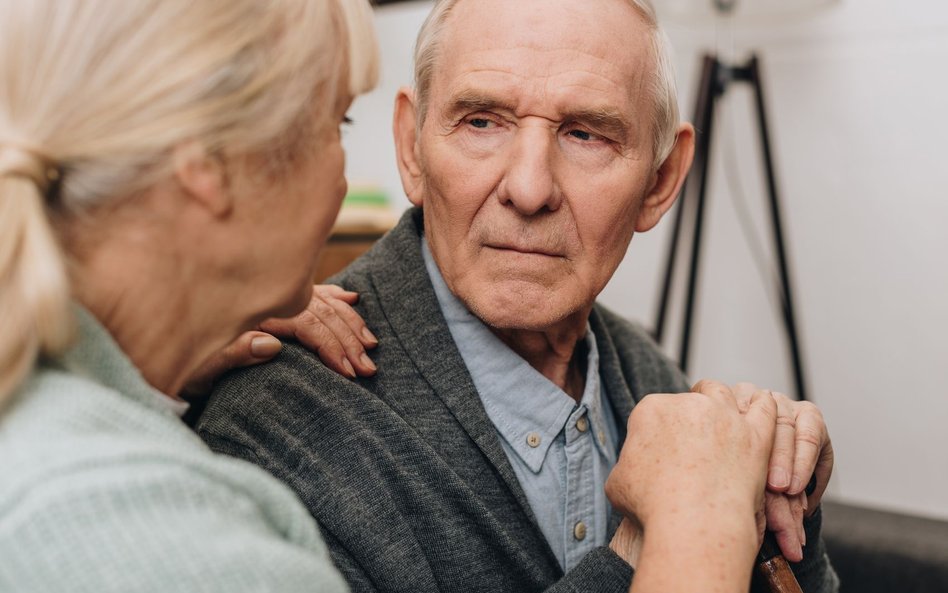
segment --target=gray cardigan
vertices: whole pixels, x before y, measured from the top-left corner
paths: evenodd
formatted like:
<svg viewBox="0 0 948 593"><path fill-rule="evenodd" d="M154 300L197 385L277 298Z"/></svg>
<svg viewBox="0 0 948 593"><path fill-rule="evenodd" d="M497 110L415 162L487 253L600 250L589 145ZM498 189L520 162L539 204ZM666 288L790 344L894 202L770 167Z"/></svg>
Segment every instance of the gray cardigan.
<svg viewBox="0 0 948 593"><path fill-rule="evenodd" d="M520 593L539 591L627 592L633 571L606 546L589 553L576 568L564 575L538 526L442 316L420 253L421 211L408 211L395 229L333 281L361 294L357 309L380 342L372 354L379 369L375 377L350 381L325 368L312 353L290 344L272 364L233 373L219 384L197 428L213 449L256 462L293 488L319 522L335 562L355 592L506 591ZM682 373L660 353L644 331L597 305L589 319L601 354L601 375L622 430L636 400L651 392L680 392L689 387ZM809 525L807 558L800 573L810 591L831 591L832 577L818 533L819 517Z"/></svg>

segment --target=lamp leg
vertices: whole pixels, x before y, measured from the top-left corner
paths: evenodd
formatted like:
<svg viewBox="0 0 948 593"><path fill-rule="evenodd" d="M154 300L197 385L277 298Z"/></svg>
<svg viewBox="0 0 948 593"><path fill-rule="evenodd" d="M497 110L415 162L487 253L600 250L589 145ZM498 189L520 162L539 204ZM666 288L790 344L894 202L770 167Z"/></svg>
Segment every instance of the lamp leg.
<svg viewBox="0 0 948 593"><path fill-rule="evenodd" d="M693 229L687 290L679 351L679 365L687 372L691 335L700 265L701 247L710 163L716 102L723 89L720 84L721 64L715 56L705 56L700 100L694 124L698 127L698 139L694 163L694 171L698 174Z"/></svg>
<svg viewBox="0 0 948 593"><path fill-rule="evenodd" d="M680 195L667 255L654 332L657 341L663 342L669 309L679 244L683 241L682 230L686 213L693 213L691 247L688 271L688 281L681 332L678 361L682 369L687 372L700 266L700 251L703 229L716 100L726 91L728 84L733 81L749 82L754 88L756 112L767 185L772 236L778 261L783 323L788 342L797 397L801 400L807 399L805 378L801 350L793 304L788 258L784 239L782 222L758 59L755 55L745 67L727 68L715 56L705 55L703 61L693 122L697 130L697 144L692 172Z"/></svg>
<svg viewBox="0 0 948 593"><path fill-rule="evenodd" d="M775 250L778 258L783 320L791 356L794 379L797 397L801 400L807 400L806 393L803 365L794 312L788 258L786 251L772 154L760 73L759 57L753 55L748 66L748 80L754 88L757 115L768 191L770 215Z"/></svg>
<svg viewBox="0 0 948 593"><path fill-rule="evenodd" d="M710 128L705 125L713 111L717 93L718 61L714 56L706 55L702 61L702 67L698 85L693 122L698 127L699 141L696 151L693 172L686 181L680 192L666 258L665 268L653 335L659 343L663 342L674 280L674 273L678 257L678 246L685 240L681 232L686 213L690 214L697 209L696 199L703 202L703 191L697 194L694 189L695 176L700 174L702 179L707 177L707 166L699 174L699 163L708 163L707 152L710 143L700 144L705 133L710 134ZM689 279L693 275L689 268ZM694 256L690 265L694 266Z"/></svg>

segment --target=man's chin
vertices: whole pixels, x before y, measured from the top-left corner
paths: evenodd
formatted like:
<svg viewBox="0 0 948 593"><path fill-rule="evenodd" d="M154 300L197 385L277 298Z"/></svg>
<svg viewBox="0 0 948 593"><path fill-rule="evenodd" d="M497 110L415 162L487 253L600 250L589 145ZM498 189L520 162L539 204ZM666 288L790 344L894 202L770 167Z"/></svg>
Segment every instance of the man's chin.
<svg viewBox="0 0 948 593"><path fill-rule="evenodd" d="M558 299L550 299L548 293L538 295L507 295L495 298L484 295L467 304L472 313L486 325L494 329L511 330L547 331L561 324L578 310L574 307L570 307Z"/></svg>

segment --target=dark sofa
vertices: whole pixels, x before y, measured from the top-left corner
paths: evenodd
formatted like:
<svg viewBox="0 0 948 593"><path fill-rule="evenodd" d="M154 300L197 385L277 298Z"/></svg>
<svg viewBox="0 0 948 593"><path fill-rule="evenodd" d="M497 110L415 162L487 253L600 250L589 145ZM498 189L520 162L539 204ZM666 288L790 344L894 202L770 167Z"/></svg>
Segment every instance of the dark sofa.
<svg viewBox="0 0 948 593"><path fill-rule="evenodd" d="M825 501L823 534L830 557L841 581L841 593L948 593L948 522L922 518Z"/></svg>

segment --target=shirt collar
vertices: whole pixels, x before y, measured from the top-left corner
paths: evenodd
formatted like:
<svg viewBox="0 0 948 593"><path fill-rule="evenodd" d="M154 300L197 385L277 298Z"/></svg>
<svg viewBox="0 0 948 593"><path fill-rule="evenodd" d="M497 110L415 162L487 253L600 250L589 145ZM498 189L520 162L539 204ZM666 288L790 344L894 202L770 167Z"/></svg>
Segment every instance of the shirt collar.
<svg viewBox="0 0 948 593"><path fill-rule="evenodd" d="M488 416L502 438L533 472L540 472L549 449L559 434L566 428L568 442L576 434L575 423L585 413L594 433L597 449L614 463L614 451L607 445L599 371L599 356L595 338L588 323L585 338L588 355L585 388L579 404L507 346L449 290L423 236L422 253L439 304L453 338L468 369Z"/></svg>

